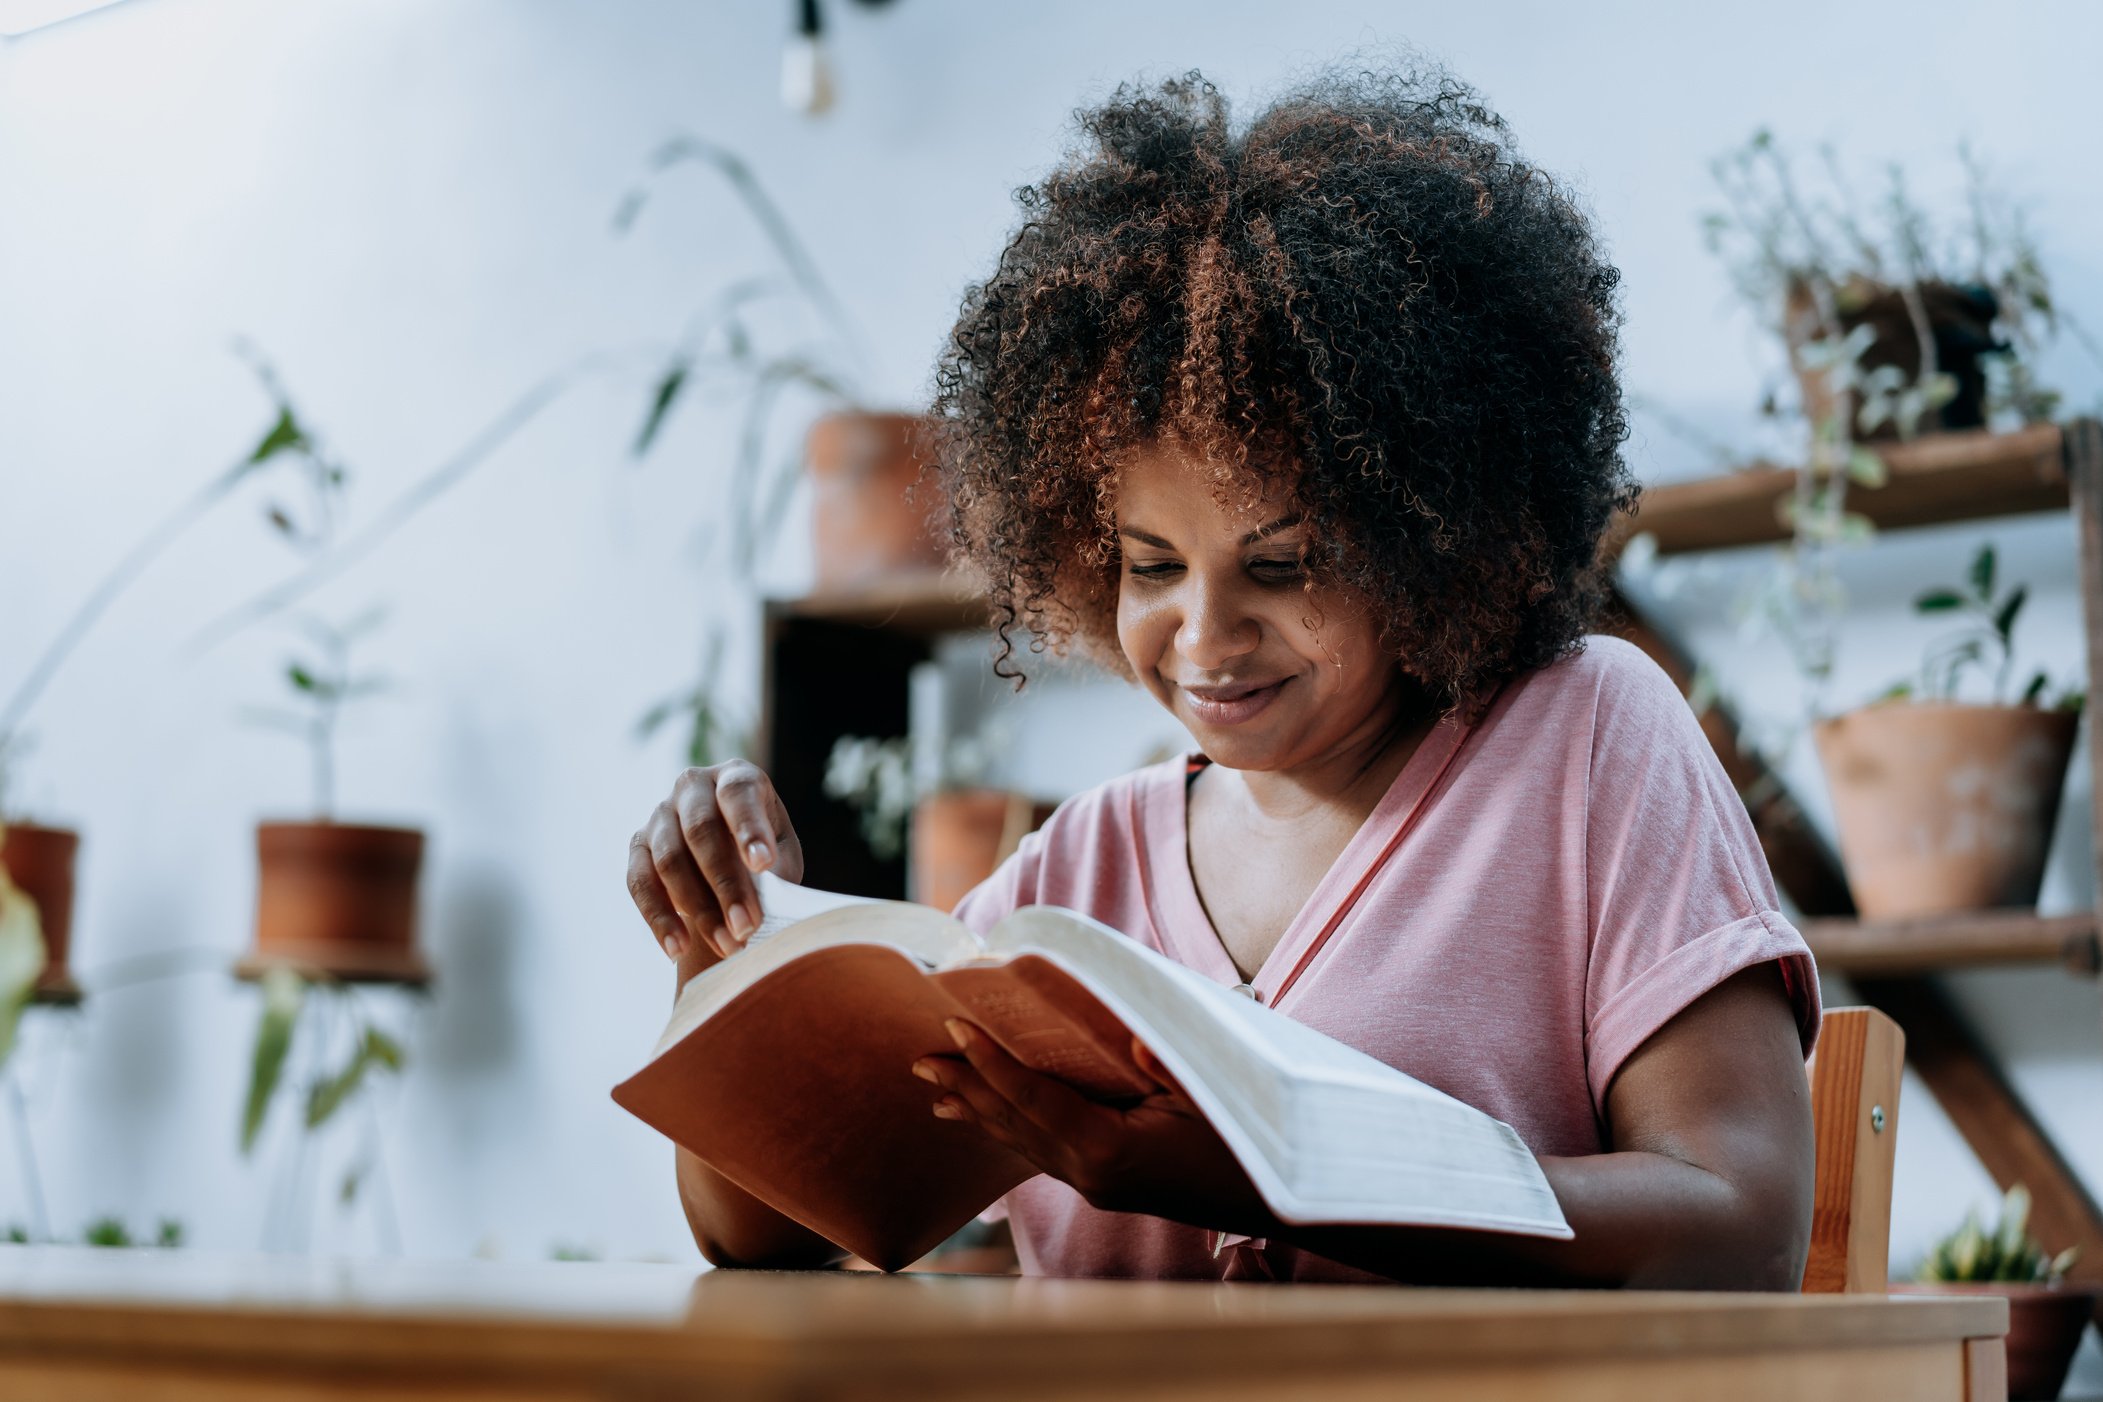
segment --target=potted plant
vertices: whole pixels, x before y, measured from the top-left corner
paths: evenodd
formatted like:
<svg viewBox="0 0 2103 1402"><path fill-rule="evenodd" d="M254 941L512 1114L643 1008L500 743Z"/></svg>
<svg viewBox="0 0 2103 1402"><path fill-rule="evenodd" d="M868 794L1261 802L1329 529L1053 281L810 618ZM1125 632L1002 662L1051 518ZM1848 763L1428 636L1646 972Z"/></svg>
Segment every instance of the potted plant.
<svg viewBox="0 0 2103 1402"><path fill-rule="evenodd" d="M2039 356L2064 328L2094 346L2056 305L2040 255L2021 216L1991 185L1982 163L1961 149L1967 180L1965 214L1959 219L1936 218L1912 198L1903 169L1892 164L1873 210L1862 209L1856 192L1865 187L1829 147L1821 152L1823 178L1807 180L1772 134L1764 130L1710 167L1726 205L1704 219L1707 241L1750 311L1772 332L1794 398L1771 381L1761 408L1769 418L1795 422L1804 437L1802 465L1780 509L1791 534L1772 572L1739 603L1746 630L1779 635L1805 680L1806 714L1816 714L1832 672L1834 631L1846 604L1835 564L1840 553L1874 537L1869 518L1849 508L1850 489L1884 486L1888 469L1870 444L1932 431L2047 422L2061 400L2034 373Z"/></svg>
<svg viewBox="0 0 2103 1402"><path fill-rule="evenodd" d="M993 750L982 737L964 736L938 747L939 759L916 754L912 739L842 736L828 758L825 792L858 808L864 838L878 858L888 860L907 850L911 899L947 911L989 875L1049 813L1048 806L1035 804L1025 795L986 786Z"/></svg>
<svg viewBox="0 0 2103 1402"><path fill-rule="evenodd" d="M2083 698L2080 692L2051 693L2049 676L2041 671L2014 693L2012 631L2028 594L2022 585L1997 593L1995 552L1989 543L1977 551L1963 588L1936 588L1919 595L1915 608L1925 616L1960 616L1963 626L1929 645L1918 681L1900 682L1869 706L1819 722L1812 730L1833 800L1845 875L1863 917L1887 919L2035 903ZM1960 682L1974 669L1988 674L1985 702L1959 701Z"/></svg>
<svg viewBox="0 0 2103 1402"><path fill-rule="evenodd" d="M691 315L655 377L631 451L639 459L654 450L674 412L705 387L728 387L739 402L739 423L730 474L727 508L710 536L710 565L726 568L733 589L752 591L757 561L778 532L800 480L812 488L812 554L818 591L852 591L896 576L939 572L945 560L944 503L932 475L924 473L927 445L924 421L918 415L876 410L855 387L862 345L845 311L787 219L740 156L712 142L682 135L655 152L647 179L624 198L614 218L617 231L632 230L664 173L688 165L710 170L730 188L777 256L779 275L744 278L722 289ZM701 649L703 667L696 683L650 708L638 726L645 737L677 716L688 721L688 762L702 765L746 748L742 727L729 720L717 683L724 633L711 625ZM808 425L796 449L775 446L784 412L794 424Z"/></svg>
<svg viewBox="0 0 2103 1402"><path fill-rule="evenodd" d="M2069 1285L2064 1277L2078 1255L2074 1247L2050 1257L2027 1230L2031 1201L2027 1189L2019 1184L2007 1190L1996 1225L1983 1227L1975 1210L1968 1213L1962 1226L1931 1249L1913 1284L1894 1287L1903 1293L1960 1293L2001 1295L2008 1300L2010 1324L2006 1340L2008 1395L2012 1402L2049 1402L2058 1396L2071 1361L2099 1298L2095 1288Z"/></svg>
<svg viewBox="0 0 2103 1402"><path fill-rule="evenodd" d="M257 827L259 874L255 944L236 968L242 977L256 977L269 968L284 967L323 978L422 984L429 970L415 944L417 882L425 841L420 829L340 822L334 817L335 736L345 705L385 690L386 680L352 670L351 645L379 624L377 610L339 628L317 619L303 620L313 650L291 658L282 669L294 706L251 709L250 722L290 733L306 742L313 781L314 817L260 822Z"/></svg>
<svg viewBox="0 0 2103 1402"><path fill-rule="evenodd" d="M33 991L35 1002L77 1003L81 993L70 971L71 933L79 834L71 828L34 822L17 810L12 800L22 759L29 747L26 725L46 688L104 613L177 538L260 472L298 459L313 446L268 366L246 346L236 348L250 363L273 401L275 416L253 448L182 500L129 549L94 587L32 663L0 708L0 868L15 891L29 903L46 954Z"/></svg>

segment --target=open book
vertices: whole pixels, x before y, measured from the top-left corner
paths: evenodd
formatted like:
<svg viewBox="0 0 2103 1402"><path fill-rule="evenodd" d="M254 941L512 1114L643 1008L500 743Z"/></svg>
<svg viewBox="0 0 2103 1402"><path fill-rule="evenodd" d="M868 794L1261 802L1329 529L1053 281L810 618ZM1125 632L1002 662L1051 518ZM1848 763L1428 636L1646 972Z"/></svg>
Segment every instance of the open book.
<svg viewBox="0 0 2103 1402"><path fill-rule="evenodd" d="M1010 913L982 941L954 918L928 907L826 895L761 875L766 922L745 950L688 981L649 1064L613 1090L615 1100L761 1200L874 1265L895 1271L919 1258L1036 1170L968 1125L932 1116L940 1089L910 1075L914 1059L955 1052L943 1020L960 1016L980 1026L1018 1060L1107 1102L1131 1101L1155 1086L1130 1056L1134 1036L1156 1056L1216 1128L1270 1208L1285 1222L1451 1226L1566 1238L1572 1234L1536 1161L1509 1126L1068 909L1032 906Z"/></svg>

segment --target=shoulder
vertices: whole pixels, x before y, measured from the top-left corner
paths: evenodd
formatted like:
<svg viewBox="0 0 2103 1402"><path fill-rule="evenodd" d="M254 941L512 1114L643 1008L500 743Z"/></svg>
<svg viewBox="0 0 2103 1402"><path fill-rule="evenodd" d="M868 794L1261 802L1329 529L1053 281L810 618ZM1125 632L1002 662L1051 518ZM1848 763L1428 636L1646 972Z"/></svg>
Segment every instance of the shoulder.
<svg viewBox="0 0 2103 1402"><path fill-rule="evenodd" d="M1516 679L1509 706L1534 726L1546 722L1585 723L1593 731L1636 728L1698 729L1675 681L1646 652L1622 638L1590 634L1576 652Z"/></svg>
<svg viewBox="0 0 2103 1402"><path fill-rule="evenodd" d="M1179 754L1169 759L1113 778L1063 800L1039 830L1030 836L1041 846L1062 847L1073 843L1096 844L1108 839L1142 840L1150 809L1176 797L1190 761L1187 755Z"/></svg>
<svg viewBox="0 0 2103 1402"><path fill-rule="evenodd" d="M1064 905L1119 923L1097 909L1105 900L1114 904L1133 888L1150 830L1158 830L1178 792L1187 759L1181 756L1117 777L1064 800L1038 830L1029 834L990 879L965 897L955 913L980 933L1009 910L1032 904Z"/></svg>

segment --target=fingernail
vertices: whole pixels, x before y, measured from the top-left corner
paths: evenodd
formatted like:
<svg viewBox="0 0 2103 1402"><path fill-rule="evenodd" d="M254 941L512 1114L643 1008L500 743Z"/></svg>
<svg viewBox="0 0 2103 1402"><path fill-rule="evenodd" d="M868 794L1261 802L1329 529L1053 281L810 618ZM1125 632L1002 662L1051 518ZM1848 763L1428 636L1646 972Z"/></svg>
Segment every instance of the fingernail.
<svg viewBox="0 0 2103 1402"><path fill-rule="evenodd" d="M963 1117L957 1107L946 1100L936 1102L932 1109L934 1117L947 1120L959 1120Z"/></svg>
<svg viewBox="0 0 2103 1402"><path fill-rule="evenodd" d="M912 1072L916 1077L931 1083L940 1083L939 1076L929 1064L923 1061L916 1061L911 1068Z"/></svg>
<svg viewBox="0 0 2103 1402"><path fill-rule="evenodd" d="M660 944L667 956L674 959L681 957L686 950L686 942L683 934L676 932L671 932L660 937Z"/></svg>
<svg viewBox="0 0 2103 1402"><path fill-rule="evenodd" d="M746 843L745 852L748 868L756 872L765 869L769 863L771 854L766 843L756 839Z"/></svg>
<svg viewBox="0 0 2103 1402"><path fill-rule="evenodd" d="M721 925L713 927L710 938L711 945L719 957L727 957L736 948L727 932Z"/></svg>
<svg viewBox="0 0 2103 1402"><path fill-rule="evenodd" d="M739 903L733 903L726 912L730 930L740 944L744 943L753 931L753 921L743 905Z"/></svg>
<svg viewBox="0 0 2103 1402"><path fill-rule="evenodd" d="M944 1026L956 1047L961 1050L967 1048L969 1043L969 1033L962 1021L955 1019L945 1019Z"/></svg>

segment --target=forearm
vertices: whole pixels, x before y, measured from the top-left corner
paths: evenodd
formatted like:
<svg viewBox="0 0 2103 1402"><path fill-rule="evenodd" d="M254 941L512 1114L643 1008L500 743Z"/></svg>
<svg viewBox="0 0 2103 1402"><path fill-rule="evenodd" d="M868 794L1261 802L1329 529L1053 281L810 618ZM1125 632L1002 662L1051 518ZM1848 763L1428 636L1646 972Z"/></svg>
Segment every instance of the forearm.
<svg viewBox="0 0 2103 1402"><path fill-rule="evenodd" d="M1476 1231L1414 1228L1269 1226L1266 1235L1343 1263L1413 1284L1760 1290L1795 1290L1800 1283L1809 1234L1808 1204L1798 1205L1786 1184L1747 1188L1691 1163L1659 1153L1624 1152L1540 1161L1575 1236L1566 1241Z"/></svg>
<svg viewBox="0 0 2103 1402"><path fill-rule="evenodd" d="M749 1267L773 1269L813 1269L833 1266L845 1257L845 1252L743 1190L683 1148L677 1151L677 1179L682 1205L695 1240L703 1255L717 1267Z"/></svg>

